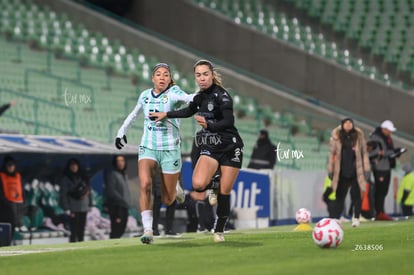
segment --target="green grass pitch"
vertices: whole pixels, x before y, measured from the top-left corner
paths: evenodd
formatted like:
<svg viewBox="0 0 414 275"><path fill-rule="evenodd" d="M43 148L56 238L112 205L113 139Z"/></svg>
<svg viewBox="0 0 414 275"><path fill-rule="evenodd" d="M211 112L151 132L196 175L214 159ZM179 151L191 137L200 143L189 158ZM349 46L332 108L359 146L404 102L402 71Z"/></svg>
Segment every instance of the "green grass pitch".
<svg viewBox="0 0 414 275"><path fill-rule="evenodd" d="M352 228L348 222L344 224L344 240L337 249L321 249L313 243L311 232L293 232L294 225L273 227L265 229L233 231L226 235L226 243L213 243L211 234L186 233L180 239L156 238L154 245L142 245L138 238L125 238L118 240L92 241L72 244L19 246L0 248L0 274L43 274L193 274L344 274L412 274L414 265L414 218L407 221L377 222L365 222L358 228ZM370 244L383 250L366 250Z"/></svg>

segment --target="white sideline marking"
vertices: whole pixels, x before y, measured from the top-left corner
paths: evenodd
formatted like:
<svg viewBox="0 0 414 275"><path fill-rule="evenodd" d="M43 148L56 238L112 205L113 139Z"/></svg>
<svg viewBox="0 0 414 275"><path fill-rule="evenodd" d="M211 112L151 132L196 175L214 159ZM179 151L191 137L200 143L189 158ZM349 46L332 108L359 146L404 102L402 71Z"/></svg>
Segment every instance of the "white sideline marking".
<svg viewBox="0 0 414 275"><path fill-rule="evenodd" d="M0 257L7 256L15 256L28 254L41 253L53 252L62 251L72 250L82 248L80 247L69 247L65 248L40 248L36 250L0 250Z"/></svg>

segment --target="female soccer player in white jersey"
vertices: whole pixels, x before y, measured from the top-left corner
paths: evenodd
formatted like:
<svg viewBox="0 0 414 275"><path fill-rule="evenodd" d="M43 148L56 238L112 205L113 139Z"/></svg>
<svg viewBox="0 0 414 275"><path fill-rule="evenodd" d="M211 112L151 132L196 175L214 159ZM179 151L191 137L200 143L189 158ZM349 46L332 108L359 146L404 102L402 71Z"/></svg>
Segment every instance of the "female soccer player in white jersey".
<svg viewBox="0 0 414 275"><path fill-rule="evenodd" d="M170 119L157 122L149 117L149 112L165 112L175 110L183 103L189 103L192 99L194 95L187 94L176 85L172 79L169 65L164 63L160 63L154 66L152 76L152 80L154 87L146 90L141 93L138 99L137 105L124 121L117 134L115 144L118 149L123 148L122 139L127 143L126 132L128 128L135 119L141 109L144 115L144 130L139 148L138 165L138 170L140 185L140 207L142 220L144 228L144 233L141 239L142 243L149 244L153 243L152 220L153 221L151 200L152 174L153 169L157 164L161 168L162 174L162 200L165 205L171 205L177 197L177 201L183 200L184 193L179 184L177 184L182 164L181 157L179 127L179 119Z"/></svg>

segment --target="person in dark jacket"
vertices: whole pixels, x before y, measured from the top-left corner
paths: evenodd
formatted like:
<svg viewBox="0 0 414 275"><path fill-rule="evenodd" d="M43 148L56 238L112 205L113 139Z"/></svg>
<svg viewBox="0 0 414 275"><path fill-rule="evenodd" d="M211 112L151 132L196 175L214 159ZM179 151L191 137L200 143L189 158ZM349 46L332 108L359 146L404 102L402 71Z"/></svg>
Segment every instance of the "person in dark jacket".
<svg viewBox="0 0 414 275"><path fill-rule="evenodd" d="M261 129L258 138L253 150L250 162L247 168L258 169L273 169L276 163L276 147L270 140L268 131L264 129Z"/></svg>
<svg viewBox="0 0 414 275"><path fill-rule="evenodd" d="M12 157L7 155L4 159L2 167L0 173L0 223L9 223L11 228L10 242L4 245L11 245L11 240L16 227L21 226L22 212L23 207L24 203L24 192L20 173L16 171L16 162Z"/></svg>
<svg viewBox="0 0 414 275"><path fill-rule="evenodd" d="M111 227L110 238L121 238L125 231L127 223L131 201L130 191L126 169L127 167L125 157L121 155L115 155L112 162L112 169L111 169L105 173L105 199L109 214L111 223Z"/></svg>
<svg viewBox="0 0 414 275"><path fill-rule="evenodd" d="M86 174L81 168L78 160L74 158L70 158L67 162L60 185L60 203L62 208L69 217L70 233L69 242L80 242L84 240L84 232L85 230L87 213L92 206L92 197L89 179Z"/></svg>
<svg viewBox="0 0 414 275"><path fill-rule="evenodd" d="M392 132L396 131L393 122L389 120L384 120L380 126L376 128L370 136L370 141L376 144L375 148L370 153L373 164L372 168L375 182L375 191L374 195L375 201L376 220L394 220L386 214L384 209L385 199L388 193L391 177L391 169L395 167L396 158L399 157L404 150L400 148L394 148L392 137Z"/></svg>
<svg viewBox="0 0 414 275"><path fill-rule="evenodd" d="M357 228L360 224L359 220L361 212L362 194L366 189L366 183L370 175L370 167L366 143L362 130L354 126L354 121L350 118L346 118L341 121L341 125L333 129L330 141L330 146L328 161L328 177L332 181L331 185L332 191L336 192L335 218L339 219L342 212L343 212L345 199L349 189L353 206L354 214L352 221L352 226Z"/></svg>

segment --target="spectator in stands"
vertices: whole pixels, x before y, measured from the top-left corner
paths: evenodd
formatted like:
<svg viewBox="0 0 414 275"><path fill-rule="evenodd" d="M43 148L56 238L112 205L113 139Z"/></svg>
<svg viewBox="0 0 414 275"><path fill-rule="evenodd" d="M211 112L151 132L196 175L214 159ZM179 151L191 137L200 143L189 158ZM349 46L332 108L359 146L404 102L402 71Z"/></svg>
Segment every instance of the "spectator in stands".
<svg viewBox="0 0 414 275"><path fill-rule="evenodd" d="M373 151L371 151L370 156L373 160L373 170L375 186L375 195L374 193L375 202L376 220L393 220L385 212L384 206L385 202L385 197L387 196L391 178L391 169L396 167L396 159L404 150L400 148L394 148L392 137L391 138L392 132L396 131L393 122L389 120L385 120L374 131L370 136L370 141L377 143Z"/></svg>
<svg viewBox="0 0 414 275"><path fill-rule="evenodd" d="M126 132L129 127L136 117L142 108L145 117L144 124L144 131L139 148L138 170L140 185L140 207L144 232L141 238L141 242L145 244L151 244L153 241L153 233L152 229L153 219L153 215L151 202L152 172L156 165L160 166L162 173L162 188L165 192L162 193L162 200L166 206L173 204L176 198L182 203L185 198L184 192L177 182L180 174L182 165L180 144L179 125L179 119L171 119L161 122L149 117L149 112L160 111L169 111L178 108L180 104L190 102L195 95L188 95L175 84L171 76L171 71L169 65L164 63L158 63L153 69L152 76L153 88L143 91L140 95L136 106L123 123L117 134L115 142L115 146L120 150L123 146L122 140L127 144Z"/></svg>
<svg viewBox="0 0 414 275"><path fill-rule="evenodd" d="M92 206L92 199L90 183L85 171L81 168L78 160L74 158L70 158L67 162L60 184L60 203L62 208L69 217L70 233L69 242L80 242L84 240L84 232L85 230L87 213Z"/></svg>
<svg viewBox="0 0 414 275"><path fill-rule="evenodd" d="M335 128L332 132L330 143L330 148L328 162L328 175L332 182L332 188L336 193L335 216L338 220L344 209L344 201L350 187L351 197L354 209L354 216L352 222L353 227L359 226L360 220L362 196L361 192L365 191L365 185L370 175L370 166L366 146L366 142L362 130L354 126L354 121L350 118L346 118L341 121L341 125Z"/></svg>
<svg viewBox="0 0 414 275"><path fill-rule="evenodd" d="M125 157L121 155L114 155L112 163L112 168L106 171L105 172L105 186L104 190L105 204L108 209L111 225L110 239L121 238L125 231L129 213L129 209L131 205L131 194L126 170L127 166Z"/></svg>
<svg viewBox="0 0 414 275"><path fill-rule="evenodd" d="M273 169L276 163L276 147L270 140L268 131L265 129L260 130L258 138L253 150L248 168L257 169Z"/></svg>
<svg viewBox="0 0 414 275"><path fill-rule="evenodd" d="M13 100L13 101L10 102L10 103L2 105L1 107L0 105L0 116L7 110L11 107L15 105L16 103L17 102Z"/></svg>
<svg viewBox="0 0 414 275"><path fill-rule="evenodd" d="M413 169L410 163L405 163L402 168L404 172L404 176L401 180L397 195L397 202L401 205L403 216L409 217L408 216L413 216L414 196L414 174L412 173Z"/></svg>
<svg viewBox="0 0 414 275"><path fill-rule="evenodd" d="M161 236L158 228L160 217L160 212L162 204L162 184L161 171L157 165L153 172L152 184L153 184L152 190L153 196L153 223L152 227L154 236ZM166 206L166 216L165 235L168 237L180 237L181 235L173 231L173 224L175 215L176 205L175 201L170 205Z"/></svg>
<svg viewBox="0 0 414 275"><path fill-rule="evenodd" d="M16 163L13 157L6 155L4 158L2 167L0 171L0 222L5 223L9 223L11 227L11 236L12 238L16 227L21 226L24 201L24 192L21 175L16 169ZM5 245L11 245L11 238L9 243Z"/></svg>
<svg viewBox="0 0 414 275"><path fill-rule="evenodd" d="M210 183L213 176L219 168L221 172L220 185L217 201L217 206L214 239L215 242L224 242L224 229L230 214L230 194L239 172L242 165L243 153L243 142L235 126L235 120L233 110L233 102L231 97L223 87L221 80L212 63L206 60L199 60L194 66L195 79L200 89L188 107L180 110L167 112L159 112L150 114L151 117L156 117L156 121L161 121L165 119L190 117L195 114L194 119L202 128L195 136L197 144L200 148L200 155L194 170L192 180L194 190L204 191Z"/></svg>

